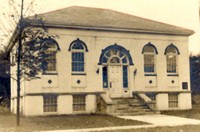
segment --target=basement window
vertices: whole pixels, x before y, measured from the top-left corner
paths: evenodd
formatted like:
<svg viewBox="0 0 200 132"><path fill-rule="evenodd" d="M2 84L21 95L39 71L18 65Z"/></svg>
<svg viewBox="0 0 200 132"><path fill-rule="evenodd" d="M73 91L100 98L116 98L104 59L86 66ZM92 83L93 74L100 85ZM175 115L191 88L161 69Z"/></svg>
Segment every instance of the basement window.
<svg viewBox="0 0 200 132"><path fill-rule="evenodd" d="M178 108L178 93L169 93L168 96L168 102L169 108Z"/></svg>
<svg viewBox="0 0 200 132"><path fill-rule="evenodd" d="M87 96L83 95L73 95L73 111L85 111L86 107L85 109L86 105L86 102L85 97Z"/></svg>
<svg viewBox="0 0 200 132"><path fill-rule="evenodd" d="M43 112L57 112L57 96L55 95L47 95L43 96Z"/></svg>

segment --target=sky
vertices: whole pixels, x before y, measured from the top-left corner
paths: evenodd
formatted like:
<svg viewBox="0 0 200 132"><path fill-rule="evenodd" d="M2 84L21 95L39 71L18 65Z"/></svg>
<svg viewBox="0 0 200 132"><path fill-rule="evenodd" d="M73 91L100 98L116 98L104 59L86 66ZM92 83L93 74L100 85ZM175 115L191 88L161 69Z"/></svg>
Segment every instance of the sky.
<svg viewBox="0 0 200 132"><path fill-rule="evenodd" d="M193 54L197 54L200 53L200 34L199 11L199 0L58 0L47 0L23 0L30 5L31 1L35 4L37 4L35 10L34 8L34 13L41 13L59 9L71 6L79 6L94 7L110 9L122 12L141 17L166 23L169 24L185 28L190 29L195 31L195 34L190 37L189 38L189 49ZM8 1L22 1L20 0L0 0L1 4L4 8L0 8L2 9L5 8ZM12 12L7 7L8 12ZM6 11L3 12L7 15ZM25 5L25 8L27 8L27 5ZM5 18L5 14L3 18L4 20ZM0 16L1 18L1 13Z"/></svg>

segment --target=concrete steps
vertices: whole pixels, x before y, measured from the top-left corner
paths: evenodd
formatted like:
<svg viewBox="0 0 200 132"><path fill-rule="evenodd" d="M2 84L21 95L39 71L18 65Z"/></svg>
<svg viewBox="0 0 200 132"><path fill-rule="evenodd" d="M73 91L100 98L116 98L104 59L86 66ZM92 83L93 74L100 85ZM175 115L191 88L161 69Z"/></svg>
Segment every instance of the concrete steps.
<svg viewBox="0 0 200 132"><path fill-rule="evenodd" d="M116 106L116 110L115 113L112 113L117 116L134 115L142 115L151 114L155 114L155 112L148 107L143 101L138 98L140 97L135 97L131 98L121 98L111 99L115 102Z"/></svg>

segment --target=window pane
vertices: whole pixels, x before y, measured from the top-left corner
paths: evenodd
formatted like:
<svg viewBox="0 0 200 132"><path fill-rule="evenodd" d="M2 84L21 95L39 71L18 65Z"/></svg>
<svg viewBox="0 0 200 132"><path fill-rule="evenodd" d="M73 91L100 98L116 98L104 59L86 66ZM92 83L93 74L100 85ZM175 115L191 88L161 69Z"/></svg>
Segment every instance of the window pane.
<svg viewBox="0 0 200 132"><path fill-rule="evenodd" d="M73 98L73 111L85 111L85 105L86 107L85 99L85 95L74 95Z"/></svg>
<svg viewBox="0 0 200 132"><path fill-rule="evenodd" d="M48 50L47 52L46 50L46 54L49 56L46 58L47 63L47 67L46 71L56 71L56 55L55 51Z"/></svg>
<svg viewBox="0 0 200 132"><path fill-rule="evenodd" d="M82 52L73 52L72 55L72 71L74 71L83 72L84 70L84 53Z"/></svg>
<svg viewBox="0 0 200 132"><path fill-rule="evenodd" d="M117 57L113 57L110 61L110 63L120 63L120 59Z"/></svg>
<svg viewBox="0 0 200 132"><path fill-rule="evenodd" d="M103 88L108 88L108 76L107 67L103 67L102 73L103 75Z"/></svg>
<svg viewBox="0 0 200 132"><path fill-rule="evenodd" d="M56 112L57 110L57 96L49 95L48 96L44 96L43 99L43 111L46 112Z"/></svg>
<svg viewBox="0 0 200 132"><path fill-rule="evenodd" d="M101 62L106 63L107 63L107 58L105 57L103 57L103 61Z"/></svg>
<svg viewBox="0 0 200 132"><path fill-rule="evenodd" d="M171 53L176 54L176 49L173 47L168 47L166 53L169 54Z"/></svg>
<svg viewBox="0 0 200 132"><path fill-rule="evenodd" d="M72 47L72 49L81 50L83 50L84 49L83 44L79 42L75 42Z"/></svg>
<svg viewBox="0 0 200 132"><path fill-rule="evenodd" d="M127 63L127 58L126 57L122 59L122 63Z"/></svg>
<svg viewBox="0 0 200 132"><path fill-rule="evenodd" d="M128 67L127 66L123 66L123 87L126 88L128 87Z"/></svg>
<svg viewBox="0 0 200 132"><path fill-rule="evenodd" d="M167 72L170 73L176 73L176 55L167 55Z"/></svg>
<svg viewBox="0 0 200 132"><path fill-rule="evenodd" d="M176 93L172 93L168 94L168 100L169 102L168 101L169 108L177 108L178 106L178 94Z"/></svg>
<svg viewBox="0 0 200 132"><path fill-rule="evenodd" d="M151 46L145 46L144 51L145 53L149 52L147 53L154 53L154 48Z"/></svg>
<svg viewBox="0 0 200 132"><path fill-rule="evenodd" d="M154 62L154 55L150 54L144 54L144 72L154 72L155 70L154 65L155 67Z"/></svg>

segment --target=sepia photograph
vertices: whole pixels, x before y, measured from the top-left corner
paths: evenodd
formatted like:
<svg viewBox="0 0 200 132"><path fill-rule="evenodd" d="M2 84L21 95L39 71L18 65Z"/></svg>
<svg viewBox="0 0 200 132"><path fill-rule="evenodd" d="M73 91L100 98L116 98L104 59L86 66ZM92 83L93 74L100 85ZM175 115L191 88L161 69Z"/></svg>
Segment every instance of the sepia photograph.
<svg viewBox="0 0 200 132"><path fill-rule="evenodd" d="M0 0L0 114L0 132L200 132L200 18L200 0Z"/></svg>

